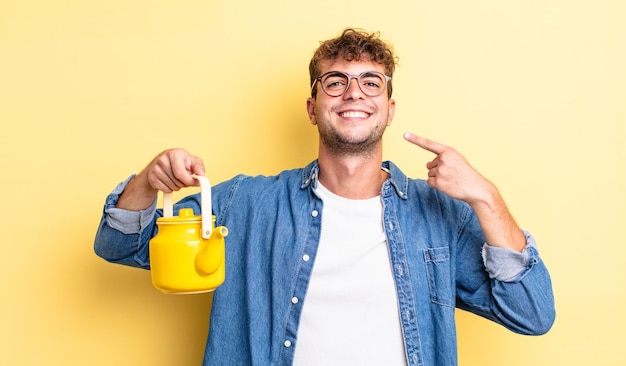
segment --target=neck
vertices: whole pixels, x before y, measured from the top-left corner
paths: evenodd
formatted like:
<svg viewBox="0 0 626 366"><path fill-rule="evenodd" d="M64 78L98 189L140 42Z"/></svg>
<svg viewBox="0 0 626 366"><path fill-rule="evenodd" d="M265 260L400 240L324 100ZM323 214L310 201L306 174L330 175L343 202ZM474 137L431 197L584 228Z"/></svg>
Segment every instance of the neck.
<svg viewBox="0 0 626 366"><path fill-rule="evenodd" d="M334 156L327 153L321 149L318 160L320 169L319 174L319 180L330 191L339 196L352 199L365 199L379 196L382 185L387 178L387 173L381 169L382 161L382 153L381 149L366 156Z"/></svg>

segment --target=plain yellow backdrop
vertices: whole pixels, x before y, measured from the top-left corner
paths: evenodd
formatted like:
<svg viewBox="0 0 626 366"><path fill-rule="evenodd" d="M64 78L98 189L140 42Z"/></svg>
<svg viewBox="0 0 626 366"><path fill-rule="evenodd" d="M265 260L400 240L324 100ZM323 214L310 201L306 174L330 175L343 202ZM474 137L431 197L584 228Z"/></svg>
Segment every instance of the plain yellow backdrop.
<svg viewBox="0 0 626 366"><path fill-rule="evenodd" d="M145 166L155 154L169 147L184 147L204 159L213 184L239 173L270 174L309 163L317 153L317 133L305 114L305 100L309 92L308 61L319 41L335 36L347 25L381 31L382 38L392 42L400 58L393 85L398 112L385 138L385 158L394 160L410 176L423 178L430 155L403 141L402 133L409 130L460 149L476 167L499 186L519 224L534 234L553 277L558 319L549 335L525 338L472 315L458 311L460 365L623 365L626 361L626 271L625 267L626 157L626 7L621 0L435 1L336 1L252 0L160 1L4 0L0 5L0 100L1 142L0 276L2 283L0 309L0 365L200 365L208 326L210 295L167 296L151 288L149 272L110 264L94 256L92 244L105 196L120 181Z"/></svg>

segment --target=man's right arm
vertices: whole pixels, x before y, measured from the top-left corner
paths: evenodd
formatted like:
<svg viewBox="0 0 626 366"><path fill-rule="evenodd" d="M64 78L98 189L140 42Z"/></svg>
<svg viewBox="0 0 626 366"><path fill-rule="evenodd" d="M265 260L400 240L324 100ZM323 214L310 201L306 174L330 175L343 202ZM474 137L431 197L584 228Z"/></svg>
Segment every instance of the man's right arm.
<svg viewBox="0 0 626 366"><path fill-rule="evenodd" d="M174 149L164 151L156 157L138 174L119 184L107 198L94 243L94 249L97 255L110 262L145 268L149 268L148 244L156 229L156 203L159 190L166 192L176 191L184 187L198 185L198 181L192 177L192 174L204 175L204 168L202 160L181 149Z"/></svg>

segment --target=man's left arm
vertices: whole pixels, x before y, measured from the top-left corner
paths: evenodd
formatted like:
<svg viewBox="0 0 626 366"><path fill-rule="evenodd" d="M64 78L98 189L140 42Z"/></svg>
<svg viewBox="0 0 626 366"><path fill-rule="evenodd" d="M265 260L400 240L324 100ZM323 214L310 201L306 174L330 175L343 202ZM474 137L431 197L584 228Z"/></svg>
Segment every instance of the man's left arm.
<svg viewBox="0 0 626 366"><path fill-rule="evenodd" d="M459 304L461 308L473 311L500 323L517 332L528 334L543 334L550 328L554 320L554 304L549 274L538 254L535 242L531 235L520 228L514 220L496 186L474 169L458 151L450 147L407 132L404 136L406 140L436 155L434 159L427 163L429 186L453 198L466 202L474 211L475 217L486 241L482 253L483 260L488 277L481 281L491 282L490 291L484 292L475 289L461 296L468 300L465 304ZM466 276L478 275L474 272Z"/></svg>

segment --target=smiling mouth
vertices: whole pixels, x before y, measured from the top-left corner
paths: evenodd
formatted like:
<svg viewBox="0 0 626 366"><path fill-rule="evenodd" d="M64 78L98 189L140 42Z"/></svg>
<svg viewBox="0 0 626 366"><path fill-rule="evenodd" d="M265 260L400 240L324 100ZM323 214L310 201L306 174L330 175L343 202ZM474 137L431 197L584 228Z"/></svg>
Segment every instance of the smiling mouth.
<svg viewBox="0 0 626 366"><path fill-rule="evenodd" d="M362 111L346 111L341 113L340 112L340 116L344 118L366 118L370 116L370 114L366 112Z"/></svg>

